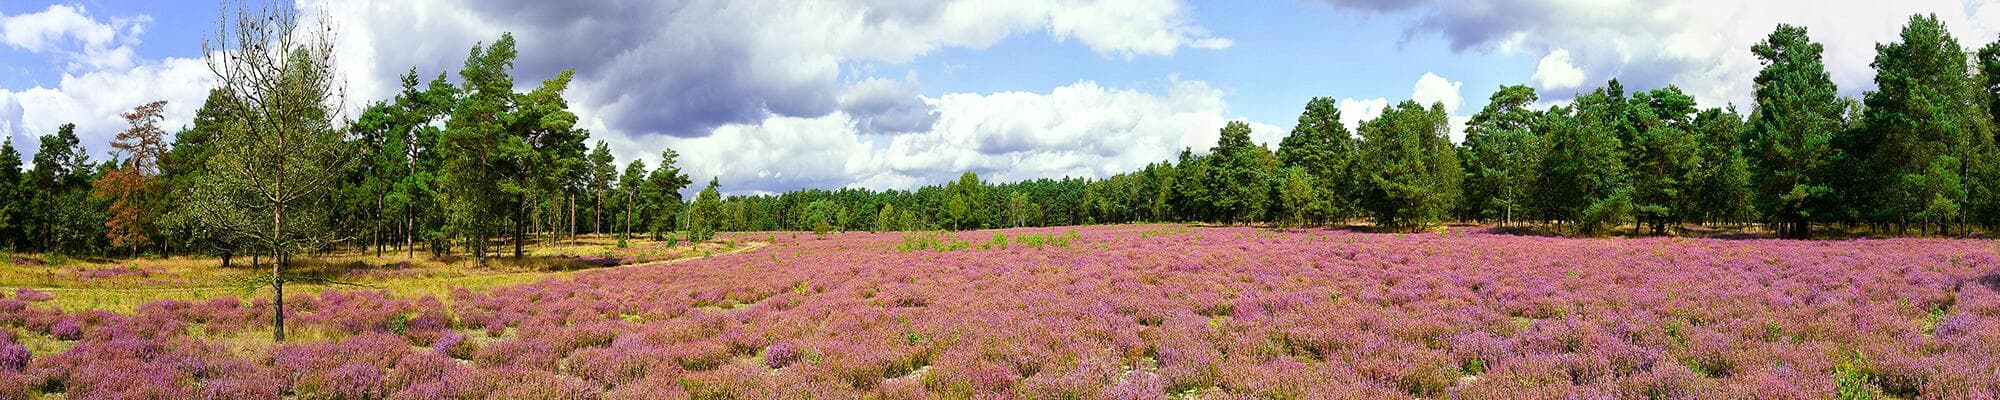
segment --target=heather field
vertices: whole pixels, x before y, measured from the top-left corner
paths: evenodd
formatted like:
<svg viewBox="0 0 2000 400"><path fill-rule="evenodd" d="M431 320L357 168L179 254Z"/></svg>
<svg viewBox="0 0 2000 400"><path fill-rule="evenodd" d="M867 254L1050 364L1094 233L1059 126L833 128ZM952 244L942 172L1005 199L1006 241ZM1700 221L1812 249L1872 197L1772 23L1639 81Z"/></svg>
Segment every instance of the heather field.
<svg viewBox="0 0 2000 400"><path fill-rule="evenodd" d="M1832 241L1547 238L1490 234L1476 227L1424 234L1132 225L929 234L729 234L724 239L770 243L760 248L673 263L599 269L482 291L458 290L444 297L398 297L381 291L330 291L293 297L287 304L294 341L269 345L266 300L157 301L127 313L61 310L50 293L22 290L1 299L0 397L149 398L453 399L458 398L1200 398L1715 398L1820 399L1851 395L1903 398L1993 398L2000 390L2000 254L1991 240L1908 239Z"/></svg>

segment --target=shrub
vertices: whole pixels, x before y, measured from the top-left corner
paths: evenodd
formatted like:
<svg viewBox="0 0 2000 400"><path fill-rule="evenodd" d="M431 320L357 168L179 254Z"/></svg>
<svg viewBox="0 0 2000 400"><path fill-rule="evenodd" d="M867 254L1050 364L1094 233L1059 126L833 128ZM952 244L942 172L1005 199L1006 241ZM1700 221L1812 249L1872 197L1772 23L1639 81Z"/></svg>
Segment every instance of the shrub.
<svg viewBox="0 0 2000 400"><path fill-rule="evenodd" d="M789 342L779 342L768 347L765 351L763 357L765 365L773 369L783 368L799 360L799 354L795 347Z"/></svg>
<svg viewBox="0 0 2000 400"><path fill-rule="evenodd" d="M15 299L28 302L39 302L53 299L52 295L30 288L17 288L15 292Z"/></svg>
<svg viewBox="0 0 2000 400"><path fill-rule="evenodd" d="M82 338L83 332L80 322L75 317L67 317L59 320L49 327L49 334L54 337L60 340L77 340Z"/></svg>

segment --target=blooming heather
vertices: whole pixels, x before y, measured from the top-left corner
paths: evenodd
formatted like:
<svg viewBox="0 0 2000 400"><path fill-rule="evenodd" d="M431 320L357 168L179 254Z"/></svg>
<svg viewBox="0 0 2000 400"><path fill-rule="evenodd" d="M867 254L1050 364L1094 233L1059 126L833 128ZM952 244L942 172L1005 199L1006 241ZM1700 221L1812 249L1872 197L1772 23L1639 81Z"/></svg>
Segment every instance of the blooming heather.
<svg viewBox="0 0 2000 400"><path fill-rule="evenodd" d="M267 398L290 395L342 398L687 398L1160 398L1184 393L1209 398L1829 398L1860 393L1902 398L1991 398L2000 395L2000 250L1993 241L1941 239L1813 241L1660 238L1584 239L1511 236L1468 227L1437 234L1377 234L1332 230L1278 232L1245 227L1106 226L1006 231L1007 237L1064 238L1035 245L907 246L902 234L845 233L829 238L747 235L724 239L777 241L759 250L671 264L614 268L483 292L458 291L447 299L394 297L381 292L325 292L286 302L292 328L326 336L258 351L232 351L222 338L254 336L270 316L266 299L152 303L130 314L61 311L35 303L29 290L0 302L0 328L70 342L63 353L31 355L12 339L0 344L0 399L59 389L73 398ZM928 241L986 243L995 234L972 232Z"/></svg>

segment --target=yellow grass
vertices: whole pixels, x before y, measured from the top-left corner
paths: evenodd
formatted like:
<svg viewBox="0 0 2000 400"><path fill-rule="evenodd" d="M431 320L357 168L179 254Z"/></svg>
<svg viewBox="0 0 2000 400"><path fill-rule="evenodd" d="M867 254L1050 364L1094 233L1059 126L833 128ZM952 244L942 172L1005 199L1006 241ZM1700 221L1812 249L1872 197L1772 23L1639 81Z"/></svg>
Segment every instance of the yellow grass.
<svg viewBox="0 0 2000 400"><path fill-rule="evenodd" d="M727 241L703 243L699 246L633 239L626 248L617 248L615 236L596 235L546 246L526 246L523 259L515 260L506 251L491 259L488 267L478 267L471 257L455 256L433 258L421 251L416 258L406 258L399 252L376 258L372 252L297 258L293 271L314 273L341 284L286 284L287 294L316 293L326 290L382 290L399 297L433 296L449 303L449 294L458 288L477 291L564 277L595 268L581 265L566 257L619 257L631 260L620 266L648 264L754 249L764 243ZM129 312L146 303L162 300L197 301L233 295L245 300L271 295L268 287L247 293L238 281L269 276L268 258L261 267L251 268L249 257L235 257L230 268L222 268L219 257L190 257L118 259L72 259L39 265L21 260L40 260L42 256L29 254L0 254L0 274L0 287L8 296L17 288L32 288L55 296L49 304L68 311L97 310Z"/></svg>

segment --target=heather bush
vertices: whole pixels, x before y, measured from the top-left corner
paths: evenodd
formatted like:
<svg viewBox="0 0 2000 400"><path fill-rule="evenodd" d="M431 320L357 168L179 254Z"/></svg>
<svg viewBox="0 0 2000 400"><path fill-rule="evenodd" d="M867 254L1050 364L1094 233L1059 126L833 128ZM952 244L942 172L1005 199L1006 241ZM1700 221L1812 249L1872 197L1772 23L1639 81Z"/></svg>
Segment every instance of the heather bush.
<svg viewBox="0 0 2000 400"><path fill-rule="evenodd" d="M287 301L288 320L314 337L261 350L224 341L261 335L271 316L268 299L154 302L127 314L65 311L27 301L40 296L24 291L0 301L0 399L45 392L72 398L768 398L1167 398L1188 395L1215 398L1989 398L2000 388L2000 283L2000 247L1972 240L1908 239L1819 242L1661 238L1599 240L1508 236L1455 227L1449 235L1107 226L1065 232L1013 230L976 248L951 234L843 234L840 241L784 238L763 250L672 264L592 270L557 279L484 291L455 291L446 299L405 299L374 291L328 291ZM50 342L58 353L31 354Z"/></svg>
<svg viewBox="0 0 2000 400"><path fill-rule="evenodd" d="M49 327L48 334L60 340L77 340L82 338L83 330L81 323L78 319L72 317L70 318L63 318L55 322Z"/></svg>
<svg viewBox="0 0 2000 400"><path fill-rule="evenodd" d="M800 355L797 349L789 342L779 342L768 347L763 354L763 361L767 367L775 369L783 368L799 360Z"/></svg>
<svg viewBox="0 0 2000 400"><path fill-rule="evenodd" d="M593 400L602 398L602 391L599 387L574 377L560 375L545 371L533 370L513 370L504 368L487 375L485 382L491 389L486 397L504 399L580 400Z"/></svg>
<svg viewBox="0 0 2000 400"><path fill-rule="evenodd" d="M14 299L27 302L39 302L51 300L53 296L43 292L29 288L17 288L14 295Z"/></svg>

